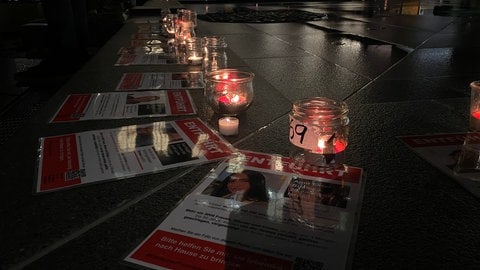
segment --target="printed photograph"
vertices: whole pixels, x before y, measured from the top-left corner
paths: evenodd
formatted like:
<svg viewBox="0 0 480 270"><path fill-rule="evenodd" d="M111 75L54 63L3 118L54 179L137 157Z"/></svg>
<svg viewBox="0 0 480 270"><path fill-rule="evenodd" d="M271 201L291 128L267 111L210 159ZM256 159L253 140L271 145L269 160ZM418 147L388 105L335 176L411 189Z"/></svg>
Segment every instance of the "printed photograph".
<svg viewBox="0 0 480 270"><path fill-rule="evenodd" d="M221 198L232 199L241 202L267 202L276 199L279 191L286 182L286 176L267 173L254 170L249 170L248 169L235 173L230 173L225 170L201 193L203 194Z"/></svg>

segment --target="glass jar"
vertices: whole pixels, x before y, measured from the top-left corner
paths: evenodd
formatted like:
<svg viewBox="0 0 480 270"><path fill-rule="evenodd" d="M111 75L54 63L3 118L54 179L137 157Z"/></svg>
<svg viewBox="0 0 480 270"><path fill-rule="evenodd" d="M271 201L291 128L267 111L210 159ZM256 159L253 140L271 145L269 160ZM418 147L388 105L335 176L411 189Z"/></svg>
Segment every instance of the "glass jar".
<svg viewBox="0 0 480 270"><path fill-rule="evenodd" d="M215 70L227 68L227 62L228 60L226 51L227 47L227 43L225 41L224 37L216 36L206 36L202 38L203 61L203 69L205 74Z"/></svg>
<svg viewBox="0 0 480 270"><path fill-rule="evenodd" d="M211 72L205 75L205 89L204 94L207 102L216 113L229 116L233 116L245 111L246 111L252 102L254 97L253 86L254 73L233 69L220 69Z"/></svg>
<svg viewBox="0 0 480 270"><path fill-rule="evenodd" d="M178 19L184 22L191 22L194 28L196 28L197 24L197 12L193 10L189 9L179 9L178 12Z"/></svg>
<svg viewBox="0 0 480 270"><path fill-rule="evenodd" d="M476 132L480 131L480 81L474 81L470 83L470 89L471 93L470 100L470 111L469 130L475 132Z"/></svg>
<svg viewBox="0 0 480 270"><path fill-rule="evenodd" d="M191 38L196 36L194 29L193 23L188 21L184 21L178 20L176 24L175 25L175 41L178 47L179 46L184 46L186 42L187 39Z"/></svg>
<svg viewBox="0 0 480 270"><path fill-rule="evenodd" d="M290 127L289 138L292 146L291 151L292 164L295 168L299 169L308 165L311 166L333 169L341 165L344 161L345 150L348 144L349 120L347 115L348 111L348 107L346 103L323 97L312 97L303 99L294 102L292 110L290 114Z"/></svg>

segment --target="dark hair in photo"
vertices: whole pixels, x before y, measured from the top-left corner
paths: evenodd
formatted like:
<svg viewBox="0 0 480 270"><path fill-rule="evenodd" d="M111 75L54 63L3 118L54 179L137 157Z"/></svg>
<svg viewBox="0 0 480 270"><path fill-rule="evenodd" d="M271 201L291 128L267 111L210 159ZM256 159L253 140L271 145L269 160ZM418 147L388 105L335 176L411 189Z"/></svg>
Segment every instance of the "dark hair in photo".
<svg viewBox="0 0 480 270"><path fill-rule="evenodd" d="M265 177L261 172L249 170L245 170L240 173L247 175L250 186L249 190L246 191L244 195L244 200L251 201L268 201L268 197L266 187L266 182ZM229 194L230 192L228 189L228 184L231 180L231 176L236 174L231 174L225 179L217 189L213 191L211 195L218 197L222 197Z"/></svg>

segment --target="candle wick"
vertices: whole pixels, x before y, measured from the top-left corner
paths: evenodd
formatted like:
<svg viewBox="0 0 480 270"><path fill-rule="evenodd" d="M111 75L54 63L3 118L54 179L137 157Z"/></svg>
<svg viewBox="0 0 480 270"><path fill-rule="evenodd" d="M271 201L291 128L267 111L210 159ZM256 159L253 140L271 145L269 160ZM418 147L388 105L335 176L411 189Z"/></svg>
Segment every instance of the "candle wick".
<svg viewBox="0 0 480 270"><path fill-rule="evenodd" d="M327 141L327 143L331 144L332 142L333 144L333 140L335 139L335 132Z"/></svg>

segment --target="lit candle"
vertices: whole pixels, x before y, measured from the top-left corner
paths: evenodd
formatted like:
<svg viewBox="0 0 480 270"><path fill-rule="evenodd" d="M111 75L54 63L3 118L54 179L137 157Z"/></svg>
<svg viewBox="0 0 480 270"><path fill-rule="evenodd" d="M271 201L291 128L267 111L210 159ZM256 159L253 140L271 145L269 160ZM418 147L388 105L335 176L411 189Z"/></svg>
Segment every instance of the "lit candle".
<svg viewBox="0 0 480 270"><path fill-rule="evenodd" d="M203 57L194 55L193 56L189 56L188 59L188 63L192 65L198 65L202 63Z"/></svg>
<svg viewBox="0 0 480 270"><path fill-rule="evenodd" d="M221 70L212 71L206 74L206 85L204 93L208 103L212 106L216 113L228 116L233 116L246 111L253 99L253 86L252 82L254 75L253 73L246 72L233 69L219 69Z"/></svg>
<svg viewBox="0 0 480 270"><path fill-rule="evenodd" d="M336 164L344 160L344 152L347 146L346 140L340 139L335 139L334 134L327 140L320 138L318 140L316 149L305 153L305 159L307 163L318 166L323 166L327 165Z"/></svg>
<svg viewBox="0 0 480 270"><path fill-rule="evenodd" d="M220 112L226 114L236 114L239 112L243 111L247 105L247 99L243 96L235 94L230 94L226 93L228 94L222 96L218 98L219 108Z"/></svg>
<svg viewBox="0 0 480 270"><path fill-rule="evenodd" d="M474 81L470 83L471 94L470 99L471 99L470 104L470 118L469 122L470 126L469 127L470 131L480 131L480 81Z"/></svg>
<svg viewBox="0 0 480 270"><path fill-rule="evenodd" d="M224 118L220 118L218 122L219 126L219 129L220 133L227 136L236 135L238 134L239 120L238 118L234 117L222 117Z"/></svg>
<svg viewBox="0 0 480 270"><path fill-rule="evenodd" d="M476 110L471 113L470 120L470 130L473 131L480 131L480 110Z"/></svg>
<svg viewBox="0 0 480 270"><path fill-rule="evenodd" d="M324 153L325 149L325 143L323 139L319 139L317 145L317 150L315 150L319 153Z"/></svg>
<svg viewBox="0 0 480 270"><path fill-rule="evenodd" d="M336 154L341 152L345 150L346 146L346 142L345 141L340 139L336 139L334 134L327 140L326 141L322 138L318 138L317 149L312 151L321 154Z"/></svg>

